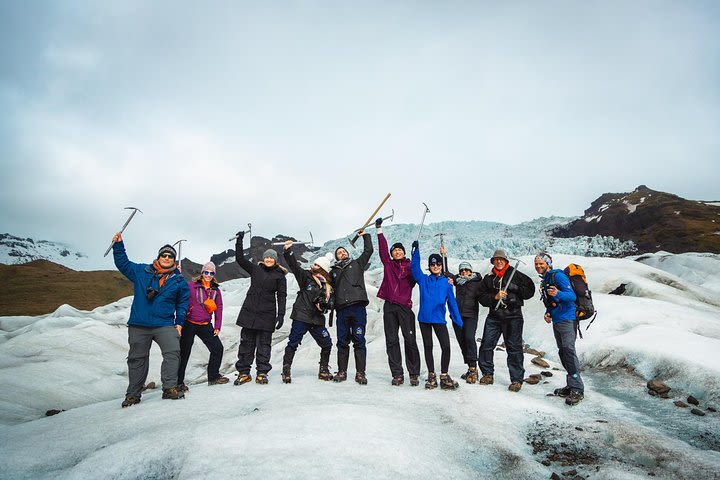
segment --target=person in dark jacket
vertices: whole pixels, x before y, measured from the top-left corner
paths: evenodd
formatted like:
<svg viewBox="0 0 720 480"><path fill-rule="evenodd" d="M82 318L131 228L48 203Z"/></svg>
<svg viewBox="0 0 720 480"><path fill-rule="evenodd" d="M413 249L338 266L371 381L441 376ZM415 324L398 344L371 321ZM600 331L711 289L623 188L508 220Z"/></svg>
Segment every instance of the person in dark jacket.
<svg viewBox="0 0 720 480"><path fill-rule="evenodd" d="M301 268L294 253L291 249L293 242L289 239L284 246L284 257L290 269L297 281L299 289L290 317L293 321L284 354L283 363L282 379L284 383L291 383L291 367L295 353L305 334L309 332L320 348L320 363L318 379L328 381L333 378L329 368L329 361L332 344L331 336L325 326L325 313L332 310L333 306L331 278L329 272L331 268L331 260L324 256L316 258L310 270L305 270Z"/></svg>
<svg viewBox="0 0 720 480"><path fill-rule="evenodd" d="M535 258L534 262L536 271L541 276L541 298L546 308L544 319L547 323L552 323L561 362L567 373L566 378L566 386L555 390L555 395L565 397L567 405L574 406L584 399L584 386L580 373L580 363L577 356L575 346L577 334L576 300L577 296L572 287L569 277L561 269L552 269L552 258L547 252L541 252Z"/></svg>
<svg viewBox="0 0 720 480"><path fill-rule="evenodd" d="M524 321L521 308L525 301L534 295L535 285L529 277L509 266L509 260L503 249L497 249L490 261L493 266L492 272L483 278L480 288L480 303L490 309L485 322L478 358L481 371L483 375L479 382L482 385L494 384L494 367L493 356L501 334L503 336L507 353L507 360L511 383L508 390L515 392L520 391L524 379L523 326Z"/></svg>
<svg viewBox="0 0 720 480"><path fill-rule="evenodd" d="M420 295L420 306L418 317L423 343L428 373L428 378L425 387L429 389L436 388L438 384L434 366L432 332L437 337L441 347L441 366L440 385L442 389L454 389L459 386L448 374L450 358L450 344L446 321L446 306L448 307L452 321L461 328L463 324L455 299L452 286L443 274L443 257L436 253L430 255L428 259L429 275L424 274L420 266L420 259L419 244L416 240L412 245L411 271L419 287Z"/></svg>
<svg viewBox="0 0 720 480"><path fill-rule="evenodd" d="M252 362L256 359L256 384L268 384L268 374L272 367L270 363L272 337L273 331L281 328L284 322L287 292L286 270L278 264L277 252L271 248L264 252L262 261L256 264L245 258L243 254L243 232L238 232L235 249L237 264L251 275L251 283L236 322L241 328L241 337L236 365L238 376L234 383L239 386L252 380L250 373Z"/></svg>
<svg viewBox="0 0 720 480"><path fill-rule="evenodd" d="M178 373L178 387L186 393L189 389L185 384L186 368L190 357L195 337L199 337L208 349L210 354L207 370L208 385L215 385L228 383L229 379L220 374L219 370L222 360L224 349L223 345L218 336L222 325L223 303L219 285L215 279L216 267L213 262L209 262L202 266L201 274L188 283L190 294L189 304L186 319L180 340L180 365ZM214 328L211 322L214 315Z"/></svg>
<svg viewBox="0 0 720 480"><path fill-rule="evenodd" d="M382 218L378 218L375 223L378 241L379 254L384 270L383 278L377 296L384 300L383 311L383 320L387 355L392 378L391 385L398 386L404 384L404 374L402 366L402 357L398 329L402 334L404 341L404 348L406 365L410 378L410 386L419 386L420 356L416 338L416 328L415 315L412 309L412 291L416 283L411 272L411 261L407 258L404 246L400 242L395 243L389 249L387 240L382 231Z"/></svg>
<svg viewBox="0 0 720 480"><path fill-rule="evenodd" d="M468 371L461 376L467 383L474 384L478 381L477 360L477 350L475 337L477 329L479 313L480 287L482 276L478 273L473 272L470 262L461 262L459 266L459 275L448 274L455 288L455 294L459 312L462 319L462 329L453 323L456 338L463 356L463 361L468 367ZM441 246L441 254L445 259L446 255L445 248Z"/></svg>
<svg viewBox="0 0 720 480"><path fill-rule="evenodd" d="M356 259L351 259L345 247L338 247L335 252L336 262L330 272L333 284L334 305L336 314L338 371L334 376L334 382L341 382L347 380L347 371L349 360L349 344L352 339L356 370L355 381L362 385L368 384L365 372L367 352L365 338L365 333L367 322L367 313L366 308L369 303L365 285L364 273L373 252L372 240L363 230L357 234L363 238L364 246L362 254Z"/></svg>
<svg viewBox="0 0 720 480"><path fill-rule="evenodd" d="M139 403L141 399L141 392L148 375L150 348L154 340L160 348L163 357L161 372L163 399L179 399L184 397L184 393L178 387L178 372L180 360L180 344L179 339L185 321L189 297L189 289L178 268L175 249L169 245L163 246L152 264L140 264L132 262L128 259L121 233L117 232L113 238L113 250L114 262L119 271L133 283L134 295L128 322L128 335L129 351L127 360L129 383L125 399L122 403L123 408Z"/></svg>

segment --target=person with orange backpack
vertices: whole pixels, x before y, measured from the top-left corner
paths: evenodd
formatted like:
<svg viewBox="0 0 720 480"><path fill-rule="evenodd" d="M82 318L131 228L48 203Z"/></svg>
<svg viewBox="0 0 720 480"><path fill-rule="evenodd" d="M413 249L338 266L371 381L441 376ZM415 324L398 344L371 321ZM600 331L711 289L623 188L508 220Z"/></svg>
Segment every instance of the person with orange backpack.
<svg viewBox="0 0 720 480"><path fill-rule="evenodd" d="M569 277L563 270L553 268L552 256L545 252L540 252L535 258L534 262L535 268L541 279L541 298L546 308L544 319L548 324L552 322L553 331L559 351L560 360L567 372L566 379L566 386L555 390L555 395L566 398L565 403L570 406L577 405L584 397L584 386L580 373L580 366L575 347L578 328L578 321L576 313L576 304L577 296L574 290Z"/></svg>

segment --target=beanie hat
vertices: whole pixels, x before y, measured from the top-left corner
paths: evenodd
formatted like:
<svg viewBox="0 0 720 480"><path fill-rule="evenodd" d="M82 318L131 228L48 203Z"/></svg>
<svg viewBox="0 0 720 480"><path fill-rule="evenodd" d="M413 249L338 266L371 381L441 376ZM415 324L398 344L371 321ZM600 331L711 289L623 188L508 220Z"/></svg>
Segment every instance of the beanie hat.
<svg viewBox="0 0 720 480"><path fill-rule="evenodd" d="M175 258L177 257L177 253L174 247L168 244L167 244L160 248L158 252L157 257L158 259L162 254L166 253L170 254Z"/></svg>
<svg viewBox="0 0 720 480"><path fill-rule="evenodd" d="M494 253L490 260L490 264L496 258L501 258L505 260L506 262L510 262L504 250L502 249L496 249Z"/></svg>
<svg viewBox="0 0 720 480"><path fill-rule="evenodd" d="M331 269L331 261L328 257L324 256L323 256L316 258L313 264L318 266L323 269L326 273L329 273Z"/></svg>
<svg viewBox="0 0 720 480"><path fill-rule="evenodd" d="M347 254L347 250L342 246L338 246L340 247L337 247L334 253L334 257L337 261L338 257L337 254L340 249L345 250Z"/></svg>
<svg viewBox="0 0 720 480"><path fill-rule="evenodd" d="M209 271L210 272L216 272L216 268L215 264L211 261L203 265L201 272Z"/></svg>
<svg viewBox="0 0 720 480"><path fill-rule="evenodd" d="M441 255L436 253L432 253L428 258L428 266L430 266L434 264L437 264L441 266L443 265L443 259Z"/></svg>
<svg viewBox="0 0 720 480"><path fill-rule="evenodd" d="M390 253L397 248L401 249L404 252L402 253L406 253L406 252L405 248L402 243L398 242L397 242L393 244L390 249Z"/></svg>
<svg viewBox="0 0 720 480"><path fill-rule="evenodd" d="M461 262L459 265L459 271L466 270L470 270L472 273L472 265L468 262Z"/></svg>
<svg viewBox="0 0 720 480"><path fill-rule="evenodd" d="M545 252L541 252L537 254L535 258L543 261L547 263L548 267L552 268L552 257L547 253Z"/></svg>
<svg viewBox="0 0 720 480"><path fill-rule="evenodd" d="M263 254L263 259L266 258L271 258L277 262L278 260L278 256L277 252L273 249L267 249Z"/></svg>

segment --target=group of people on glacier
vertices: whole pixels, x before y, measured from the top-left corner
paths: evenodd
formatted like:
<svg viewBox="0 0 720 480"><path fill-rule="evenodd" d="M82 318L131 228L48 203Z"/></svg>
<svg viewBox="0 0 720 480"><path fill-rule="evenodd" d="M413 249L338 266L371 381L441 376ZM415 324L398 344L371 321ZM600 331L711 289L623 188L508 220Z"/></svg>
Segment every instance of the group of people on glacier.
<svg viewBox="0 0 720 480"><path fill-rule="evenodd" d="M420 301L417 318L427 371L426 388L456 389L459 385L449 374L450 342L446 319L449 313L467 371L460 378L470 384L490 385L494 383L494 353L501 335L504 339L512 392L521 391L524 377L523 332L523 303L535 295L535 283L526 275L512 267L504 250L498 248L491 257L492 271L483 277L467 262L460 263L457 276L446 271L444 247L427 258L428 273L423 272L418 241L413 242L409 260L402 242L389 246L382 229L382 218L375 221L383 278L377 296L383 300L383 323L392 385L399 386L405 382L400 340L402 334L410 386L420 385L420 354L417 344L415 313L412 309L412 289L418 285ZM121 233L112 237L115 266L134 284L134 297L128 322L128 367L129 383L123 408L139 403L148 372L151 342L156 341L162 353L161 379L164 399L181 399L187 391L185 372L196 335L210 351L207 373L208 385L226 384L230 380L219 372L224 348L218 336L222 326L223 303L213 262L204 264L200 275L188 283L181 275L175 249L169 245L162 246L152 264L132 263L127 256ZM283 257L299 288L290 316L292 322L282 361L282 382L291 384L293 357L307 332L320 347L319 380L346 382L352 342L357 383L365 386L367 354L365 335L369 300L363 276L374 250L368 233L359 231L364 244L362 255L354 259L344 247L336 248L333 261L324 255L316 258L308 270L302 268L295 255L292 241L284 242ZM266 249L261 260L255 263L244 257L243 232L238 232L235 249L237 262L250 276L250 285L236 322L241 328L235 385L251 382L251 365L256 362L255 383L267 384L271 368L271 335L285 324L288 270L279 264L276 250ZM555 390L555 394L566 398L567 405L575 405L583 399L584 389L575 348L577 329L574 292L567 274L553 267L551 255L543 251L534 258L535 269L541 278L540 293L546 308L544 320L552 325L561 361L567 372L566 386ZM329 325L336 319L337 373L329 371L332 339L325 322L329 312ZM481 305L488 308L479 349L475 341ZM438 377L433 354L433 333L441 346L440 372Z"/></svg>

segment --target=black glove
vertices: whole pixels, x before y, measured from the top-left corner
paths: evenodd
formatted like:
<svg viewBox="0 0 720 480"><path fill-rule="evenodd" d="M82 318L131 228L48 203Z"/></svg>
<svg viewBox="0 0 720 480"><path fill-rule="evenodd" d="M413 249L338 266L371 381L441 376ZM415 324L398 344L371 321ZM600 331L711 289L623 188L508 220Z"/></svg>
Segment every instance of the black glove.
<svg viewBox="0 0 720 480"><path fill-rule="evenodd" d="M241 231L236 234L237 238L237 240L235 241L241 242L243 241L245 232L243 231Z"/></svg>
<svg viewBox="0 0 720 480"><path fill-rule="evenodd" d="M382 225L383 219L380 217L375 220L375 226L376 228L380 228Z"/></svg>
<svg viewBox="0 0 720 480"><path fill-rule="evenodd" d="M277 317L275 329L278 330L283 326L284 322L284 318L282 315L278 315Z"/></svg>
<svg viewBox="0 0 720 480"><path fill-rule="evenodd" d="M411 247L413 251L419 249L419 240L418 242L417 240L412 242L412 246Z"/></svg>

